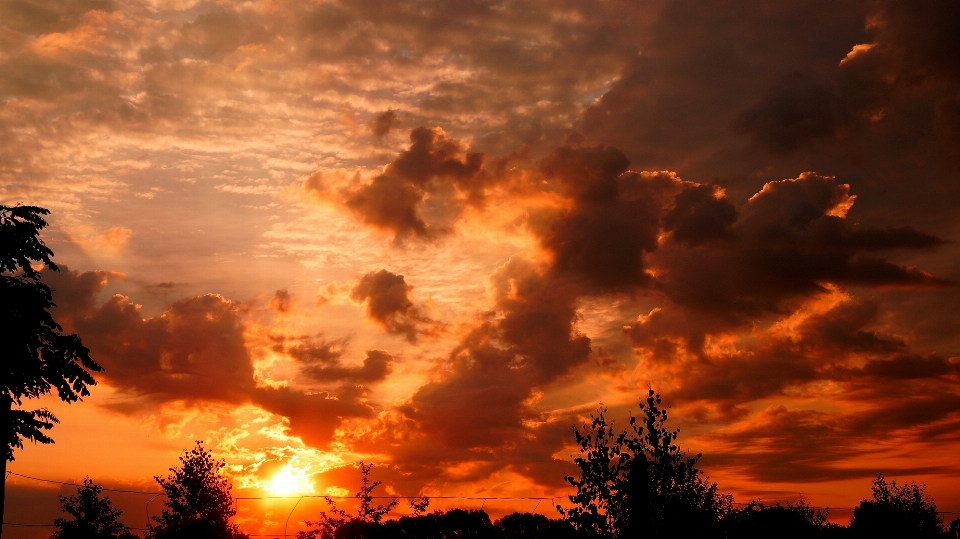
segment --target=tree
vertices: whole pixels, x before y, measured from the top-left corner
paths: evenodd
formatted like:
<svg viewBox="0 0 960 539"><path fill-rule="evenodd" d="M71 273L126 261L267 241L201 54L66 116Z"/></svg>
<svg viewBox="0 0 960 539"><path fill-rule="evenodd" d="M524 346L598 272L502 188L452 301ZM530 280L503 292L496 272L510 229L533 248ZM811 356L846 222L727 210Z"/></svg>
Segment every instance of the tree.
<svg viewBox="0 0 960 539"><path fill-rule="evenodd" d="M537 539L541 538L560 539L575 539L583 536L583 532L579 532L567 521L549 519L542 514L522 513L517 512L505 516L495 522L495 526L499 529L503 539Z"/></svg>
<svg viewBox="0 0 960 539"><path fill-rule="evenodd" d="M873 500L863 499L854 510L850 526L850 531L854 537L908 537L921 539L941 537L943 524L934 500L925 494L926 485L918 485L914 482L900 486L894 481L887 483L883 474L879 472L872 485Z"/></svg>
<svg viewBox="0 0 960 539"><path fill-rule="evenodd" d="M33 206L0 206L0 325L3 329L2 346L3 359L0 363L0 433L3 437L4 456L0 461L0 472L4 477L4 485L0 492L0 522L3 514L7 461L14 461L14 449L23 447L23 440L46 444L54 441L44 433L59 421L47 409L21 410L24 399L34 399L56 390L60 400L70 403L89 395L88 387L97 384L90 372L100 372L103 368L92 360L78 335L64 335L62 327L54 320L49 311L54 306L51 290L41 280L41 273L34 263L53 271L59 271L52 259L53 253L38 236L47 223L42 216L50 214L48 210Z"/></svg>
<svg viewBox="0 0 960 539"><path fill-rule="evenodd" d="M306 524L316 527L312 530L298 532L297 539L331 539L341 536L345 533L351 534L359 529L365 530L373 525L379 524L385 516L398 505L399 501L395 499L385 505L373 503L373 491L383 482L370 480L370 474L375 464L365 464L362 460L358 465L362 474L360 490L354 495L360 501L356 517L352 516L344 510L337 507L336 501L330 497L325 497L325 501L329 507L328 511L320 513L318 521L307 521ZM418 498L410 504L416 514L422 513L430 503L428 498Z"/></svg>
<svg viewBox="0 0 960 539"><path fill-rule="evenodd" d="M355 495L360 501L357 518L359 520L381 523L382 518L397 506L399 501L395 499L385 505L379 504L373 505L373 490L383 483L380 480L371 482L369 476L374 464L366 465L362 460L359 464L362 476L362 483L359 492Z"/></svg>
<svg viewBox="0 0 960 539"><path fill-rule="evenodd" d="M828 507L824 510L813 508L801 497L797 503L765 505L758 501L752 501L745 506L727 513L722 522L727 537L742 539L759 539L773 537L784 539L802 539L820 537L834 527L827 521L830 511Z"/></svg>
<svg viewBox="0 0 960 539"><path fill-rule="evenodd" d="M88 477L78 489L77 495L71 497L59 496L62 511L72 516L73 520L55 519L54 524L57 529L50 539L133 539L138 537L125 525L119 519L123 511L114 509L109 498L100 496L103 488Z"/></svg>
<svg viewBox="0 0 960 539"><path fill-rule="evenodd" d="M689 456L675 443L680 429L671 431L666 427L667 411L661 407L661 396L651 389L641 407L640 421L631 415L628 428L618 433L606 419L606 409L601 407L588 425L573 430L580 450L574 461L580 470L579 478L568 476L564 479L578 490L569 500L575 505L567 509L557 504L557 510L576 527L604 538L618 538L670 532L681 535L703 537L715 529L722 514L729 509L732 497L718 495L716 484L708 483L696 465L701 455Z"/></svg>
<svg viewBox="0 0 960 539"><path fill-rule="evenodd" d="M152 518L157 523L151 525L146 535L147 539L235 539L246 538L230 520L236 514L229 481L219 474L225 463L215 459L203 446L203 441L198 441L193 449L185 452L179 459L182 465L178 468L171 468L168 477L154 477L168 498L160 515Z"/></svg>

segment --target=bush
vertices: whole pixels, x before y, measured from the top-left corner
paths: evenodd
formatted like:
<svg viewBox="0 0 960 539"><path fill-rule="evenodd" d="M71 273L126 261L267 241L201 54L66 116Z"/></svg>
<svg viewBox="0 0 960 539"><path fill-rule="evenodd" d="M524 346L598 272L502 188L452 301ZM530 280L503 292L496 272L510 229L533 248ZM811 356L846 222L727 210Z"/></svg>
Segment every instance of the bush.
<svg viewBox="0 0 960 539"><path fill-rule="evenodd" d="M495 525L500 531L503 539L538 539L542 538L561 539L572 539L585 536L579 532L568 522L560 520L548 519L545 515L528 513L513 513L498 520Z"/></svg>
<svg viewBox="0 0 960 539"><path fill-rule="evenodd" d="M862 500L855 510L849 527L853 537L862 538L890 537L937 538L941 536L943 523L934 500L925 493L926 485L918 485L914 482L900 486L894 480L888 484L882 474L878 474L872 485L873 500Z"/></svg>
<svg viewBox="0 0 960 539"><path fill-rule="evenodd" d="M765 539L771 537L782 539L802 539L820 537L831 527L827 522L829 510L814 510L801 498L797 504L788 503L784 506L778 503L772 506L766 506L756 500L737 510L731 511L721 520L727 537L739 539Z"/></svg>

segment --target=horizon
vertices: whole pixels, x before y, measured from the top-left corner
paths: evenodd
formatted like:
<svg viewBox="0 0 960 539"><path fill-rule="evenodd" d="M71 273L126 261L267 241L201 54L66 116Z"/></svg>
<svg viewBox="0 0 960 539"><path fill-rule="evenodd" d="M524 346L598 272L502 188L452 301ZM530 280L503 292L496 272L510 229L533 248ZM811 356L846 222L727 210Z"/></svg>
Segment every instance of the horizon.
<svg viewBox="0 0 960 539"><path fill-rule="evenodd" d="M573 429L604 405L620 427L649 387L661 392L683 449L704 455L697 466L738 502L805 500L813 506L851 508L868 495L873 477L925 484L943 512L960 506L960 211L960 7L947 0L918 5L900 0L790 3L657 0L642 3L527 0L462 2L141 0L0 2L0 205L38 205L51 211L41 235L61 271L40 273L54 293L53 317L104 367L90 396L69 405L52 396L23 402L24 409L48 408L59 418L50 445L25 444L7 470L53 481L79 483L85 476L114 487L144 490L198 439L223 460L236 495L355 493L358 461L374 462L382 494L561 499L572 491L562 478L575 470ZM59 513L58 487L11 476L7 482L7 522L41 523ZM246 530L273 529L279 508L237 515ZM8 537L47 537L49 531L11 528Z"/></svg>

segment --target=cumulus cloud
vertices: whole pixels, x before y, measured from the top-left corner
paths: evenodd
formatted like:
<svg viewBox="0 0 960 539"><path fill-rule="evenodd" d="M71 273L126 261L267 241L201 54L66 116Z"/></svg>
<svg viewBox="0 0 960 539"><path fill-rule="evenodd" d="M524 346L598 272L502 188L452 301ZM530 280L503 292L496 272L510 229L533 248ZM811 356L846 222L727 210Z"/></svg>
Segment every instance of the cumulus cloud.
<svg viewBox="0 0 960 539"><path fill-rule="evenodd" d="M664 249L657 255L658 283L673 301L684 306L736 320L744 316L756 316L764 312L777 312L785 300L823 291L823 283L860 286L939 287L949 285L949 281L912 267L898 265L872 254L877 251L932 248L943 244L943 240L908 227L875 229L857 226L845 218L855 199L848 186L831 177L805 173L794 179L769 182L739 209L737 220L730 224L726 239L689 248L682 246ZM700 262L705 259L711 260L707 266Z"/></svg>
<svg viewBox="0 0 960 539"><path fill-rule="evenodd" d="M253 363L244 337L245 307L213 293L174 301L160 316L144 318L138 305L118 293L99 305L95 298L113 275L103 272L76 272L62 266L62 273L49 275L55 301L59 301L57 315L83 336L84 343L105 369L102 379L126 395L127 399L114 407L127 412L143 411L164 403L183 402L190 404L217 403L235 405L251 403L288 418L294 433L309 443L322 447L329 443L335 430L344 418L372 416L373 410L365 402L365 391L353 385L380 381L389 374L392 357L383 351L371 350L360 368L343 367L339 362L340 353L329 346L303 344L279 348L303 364L305 375L336 385L333 390L312 392L286 387L260 387L255 377Z"/></svg>
<svg viewBox="0 0 960 539"><path fill-rule="evenodd" d="M349 342L346 339L338 339L329 341L316 338L304 338L290 339L283 337L274 337L273 351L287 355L293 359L299 367L302 374L318 382L369 385L382 381L391 373L394 359L389 353L379 350L367 350L361 366L352 366L344 365L342 359Z"/></svg>
<svg viewBox="0 0 960 539"><path fill-rule="evenodd" d="M279 313L285 313L289 312L292 306L293 297L286 289L276 290L274 295L270 300L268 304L269 307Z"/></svg>
<svg viewBox="0 0 960 539"><path fill-rule="evenodd" d="M513 258L492 276L491 289L496 299L495 310L469 330L441 364L438 379L421 386L398 411L414 425L397 424L400 431L415 428L416 440L425 435L432 442L427 445L405 446L395 454L398 460L412 464L431 448L443 454L442 462L478 463L473 472L481 480L508 462L541 471L558 469L551 454L562 445L562 437L556 435L557 418L545 418L530 405L535 392L548 387L586 364L591 358L590 339L577 330L576 288L547 274L544 268L519 258ZM556 480L538 472L535 480L555 485ZM436 477L451 473L439 466L426 475Z"/></svg>
<svg viewBox="0 0 960 539"><path fill-rule="evenodd" d="M369 183L355 188L349 188L343 193L344 204L367 224L393 232L398 241L413 236L423 239L450 232L453 222L465 206L482 204L484 197L483 187L490 182L490 176L484 168L484 154L469 151L464 143L448 137L442 129L421 127L413 130L410 135L411 145Z"/></svg>
<svg viewBox="0 0 960 539"><path fill-rule="evenodd" d="M394 127L396 127L399 121L397 111L393 109L388 109L375 115L368 123L368 127L375 138L379 140L386 136Z"/></svg>
<svg viewBox="0 0 960 539"><path fill-rule="evenodd" d="M410 298L412 287L406 283L403 276L394 274L385 270L365 274L349 294L354 301L365 303L367 316L389 333L402 335L411 343L417 342L418 325L431 324L431 320L421 313Z"/></svg>

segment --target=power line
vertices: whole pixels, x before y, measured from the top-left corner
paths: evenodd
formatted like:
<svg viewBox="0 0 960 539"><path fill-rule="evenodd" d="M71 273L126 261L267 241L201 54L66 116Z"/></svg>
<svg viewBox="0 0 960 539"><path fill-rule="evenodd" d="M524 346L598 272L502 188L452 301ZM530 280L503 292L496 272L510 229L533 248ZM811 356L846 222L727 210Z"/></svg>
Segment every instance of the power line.
<svg viewBox="0 0 960 539"><path fill-rule="evenodd" d="M452 499L475 500L494 500L511 501L536 500L540 501L557 499L559 497L506 497L484 496L434 496L430 495L410 496L392 496L388 495L384 496L372 496L320 495L262 496L234 497L235 500L289 499L306 498L353 499L359 498L400 500L409 499L428 499L433 500Z"/></svg>
<svg viewBox="0 0 960 539"><path fill-rule="evenodd" d="M368 496L372 499L420 499L424 498L435 499L493 500L510 501L537 500L552 500L558 497L507 497L485 496ZM233 497L237 500L293 499L302 498L354 499L358 496L324 495L290 495L288 496L253 496ZM40 482L78 487L82 487L85 485L76 483L35 477L10 471L6 474ZM104 491L148 495L166 495L160 491L145 491L100 487Z"/></svg>
<svg viewBox="0 0 960 539"><path fill-rule="evenodd" d="M85 485L75 483L39 478L25 475L10 471L6 474L16 476L36 481L48 483L66 485L71 486L82 487ZM150 495L164 494L163 492L157 491L142 491L101 487L103 491Z"/></svg>
<svg viewBox="0 0 960 539"><path fill-rule="evenodd" d="M406 500L419 499L442 500L473 500L496 501L536 501L541 502L547 500L551 501L565 498L565 496L541 497L509 497L487 496L453 496L447 495L387 496L362 496L364 498L375 499ZM262 496L252 496L234 497L235 500L302 499L304 498L317 499L327 498L340 500L357 499L361 496L331 495L316 495ZM34 477L7 470L6 474L40 482L79 487L86 486L77 483ZM100 487L103 491L156 496L164 496L165 492L157 491L145 491ZM812 509L848 510L856 509L853 507L806 506ZM43 524L30 524L4 523L4 525L21 526L54 526ZM937 511L938 514L960 514L960 511ZM734 502L733 505L747 506L751 504L742 502Z"/></svg>

